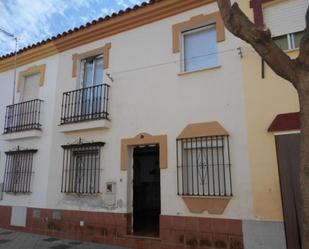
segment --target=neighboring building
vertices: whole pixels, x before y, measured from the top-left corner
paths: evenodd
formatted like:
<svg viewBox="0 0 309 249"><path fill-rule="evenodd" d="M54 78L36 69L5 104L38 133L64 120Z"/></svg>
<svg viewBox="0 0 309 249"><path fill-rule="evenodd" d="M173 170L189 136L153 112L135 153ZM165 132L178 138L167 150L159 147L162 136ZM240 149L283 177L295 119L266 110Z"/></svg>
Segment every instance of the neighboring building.
<svg viewBox="0 0 309 249"><path fill-rule="evenodd" d="M300 248L296 207L297 191L294 186L296 167L299 163L298 151L299 147L299 103L296 89L288 82L276 75L246 43L242 41L243 57L242 61L246 111L246 117L251 174L254 214L257 220L261 220L260 225L247 223L247 226L255 237L248 241L249 248L259 248L254 246L258 237L261 244L265 243L273 245L268 248L285 248L285 247L272 244L274 237L279 237L279 230L286 232L287 249ZM303 0L272 1L268 0L252 0L249 7L247 0L240 1L240 6L255 22L259 26L265 25L271 29L272 35L277 42L287 53L290 57L295 58L298 54L298 49L301 35L305 27L305 16L309 1ZM283 219L285 223L285 230L283 224Z"/></svg>
<svg viewBox="0 0 309 249"><path fill-rule="evenodd" d="M0 196L0 226L56 236L141 248L263 248L286 248L284 229L282 209L275 140L279 146L285 138L297 140L297 114L279 116L269 130L280 136L275 136L267 130L278 114L299 111L297 95L293 87L272 73L251 48L228 32L224 27L216 2L212 0L157 0L96 21L24 49L18 53L17 64L18 79L15 96L16 103L12 104L12 91L14 56L10 54L0 58L0 123L5 127L0 139L0 181L3 192ZM272 23L270 11L273 5L257 0L251 2L251 9L247 0L239 0L240 7L260 25L263 15ZM285 33L275 33L279 44L289 41L288 53L297 53L298 32L304 28L301 20L296 29L290 29ZM294 1L302 15L308 0L278 1L278 7ZM293 127L282 127L281 119L286 125L286 117L296 122ZM277 148L279 154L288 155Z"/></svg>

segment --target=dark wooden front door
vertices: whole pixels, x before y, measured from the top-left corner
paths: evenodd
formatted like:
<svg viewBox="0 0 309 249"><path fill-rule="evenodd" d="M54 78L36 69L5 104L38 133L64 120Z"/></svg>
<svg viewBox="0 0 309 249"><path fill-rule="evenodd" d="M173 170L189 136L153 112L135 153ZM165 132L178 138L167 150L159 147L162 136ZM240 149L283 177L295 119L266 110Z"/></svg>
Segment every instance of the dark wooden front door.
<svg viewBox="0 0 309 249"><path fill-rule="evenodd" d="M300 162L300 134L288 134L286 135L276 135L276 143L279 171L281 190L283 206L285 229L287 245L287 249L301 249L300 237L299 228L299 222L298 222L300 218L298 214L297 207L299 202L298 198L299 194L296 183L298 179L299 166Z"/></svg>
<svg viewBox="0 0 309 249"><path fill-rule="evenodd" d="M134 150L134 163L133 167L134 171L133 190L133 231L135 235L155 237L159 237L159 222L161 210L160 191L160 179L159 156L159 146L149 146L147 147L136 147Z"/></svg>

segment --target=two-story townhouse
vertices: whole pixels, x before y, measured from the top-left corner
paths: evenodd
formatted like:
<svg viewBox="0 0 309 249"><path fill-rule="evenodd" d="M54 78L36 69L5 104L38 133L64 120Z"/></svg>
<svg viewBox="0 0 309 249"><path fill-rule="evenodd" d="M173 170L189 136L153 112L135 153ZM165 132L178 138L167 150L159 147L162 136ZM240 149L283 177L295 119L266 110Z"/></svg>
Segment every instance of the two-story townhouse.
<svg viewBox="0 0 309 249"><path fill-rule="evenodd" d="M12 105L14 62L13 53L0 58L1 101L0 120L4 127L0 142L0 180L3 184L0 205L0 226L56 236L142 248L182 248L186 247L213 248L285 248L285 240L274 136L266 131L277 114L298 110L296 95L288 84L284 85L265 68L265 80L260 78L261 61L253 52L247 53L247 47L225 29L215 0L166 0L150 2L98 20L19 51L17 58L16 102ZM240 0L241 7L251 16L255 8L249 8L249 2ZM273 84L276 91L269 91L268 84ZM277 94L275 104L272 94Z"/></svg>

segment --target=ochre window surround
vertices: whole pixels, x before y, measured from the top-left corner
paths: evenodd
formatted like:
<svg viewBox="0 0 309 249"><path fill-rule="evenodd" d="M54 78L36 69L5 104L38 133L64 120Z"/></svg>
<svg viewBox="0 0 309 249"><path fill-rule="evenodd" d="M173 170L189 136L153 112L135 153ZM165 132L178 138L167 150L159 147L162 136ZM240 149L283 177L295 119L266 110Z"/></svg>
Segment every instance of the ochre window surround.
<svg viewBox="0 0 309 249"><path fill-rule="evenodd" d="M72 62L73 60L72 69L72 77L76 77L77 75L77 69L78 61L85 58L99 54L103 54L103 69L105 69L109 68L109 51L111 47L111 42L107 43L102 47L92 50L82 53L78 54L76 53L72 55Z"/></svg>
<svg viewBox="0 0 309 249"><path fill-rule="evenodd" d="M43 86L44 84L45 77L45 73L46 65L44 64L40 65L36 65L32 66L27 69L23 71L19 72L19 75L17 85L17 92L21 92L23 88L25 79L25 77L31 75L36 74L40 74L39 85L39 86Z"/></svg>
<svg viewBox="0 0 309 249"><path fill-rule="evenodd" d="M211 121L213 122L198 123L188 124L182 131L177 138L178 139L194 138L199 137L218 136L226 136L230 134L222 127L220 123L216 121Z"/></svg>
<svg viewBox="0 0 309 249"><path fill-rule="evenodd" d="M213 139L222 138L230 135L225 128L217 121L212 121L214 122L196 123L188 124L182 131L177 138L177 157L182 153L178 153L178 143L184 141L190 143L186 149L195 148L197 154L199 149L198 145L200 144L201 148L204 146L208 147L209 139L211 143L209 147L213 154ZM192 213L201 213L206 211L210 214L222 214L226 208L232 197L232 188L230 188L230 194L218 195L214 195L215 191L213 188L213 194L208 195L210 190L208 186L205 196L204 187L203 188L204 195L200 195L200 189L196 194L194 188L190 196L179 188L179 182L177 179L178 189L178 195L181 197L188 208ZM206 163L203 162L203 155L201 158L197 159L195 167L200 164L204 165L208 170L208 157ZM177 163L177 167L183 167L182 163L179 165L179 158L177 158ZM181 177L182 180L183 175L179 174L176 178ZM196 187L199 189L199 185L191 185ZM218 142L214 142L214 145L218 145ZM203 137L208 139L203 141ZM226 147L226 144L221 147L223 148ZM207 182L212 178L207 178ZM183 145L181 148L185 148ZM195 142L195 147L193 146ZM188 188L189 185L185 187Z"/></svg>
<svg viewBox="0 0 309 249"><path fill-rule="evenodd" d="M180 52L181 44L181 32L201 27L212 24L215 24L216 28L217 36L217 42L221 42L225 40L225 30L223 20L222 20L220 12L215 12L207 15L200 14L202 15L195 16L190 19L190 20L176 24L175 23L172 27L173 37L173 53L177 53Z"/></svg>
<svg viewBox="0 0 309 249"><path fill-rule="evenodd" d="M166 169L167 167L167 135L157 135L153 136L149 134L145 133L141 133L136 136L132 138L124 139L121 140L121 170L126 170L128 169L129 147L131 146L144 145L158 144L159 146L159 155L160 169Z"/></svg>

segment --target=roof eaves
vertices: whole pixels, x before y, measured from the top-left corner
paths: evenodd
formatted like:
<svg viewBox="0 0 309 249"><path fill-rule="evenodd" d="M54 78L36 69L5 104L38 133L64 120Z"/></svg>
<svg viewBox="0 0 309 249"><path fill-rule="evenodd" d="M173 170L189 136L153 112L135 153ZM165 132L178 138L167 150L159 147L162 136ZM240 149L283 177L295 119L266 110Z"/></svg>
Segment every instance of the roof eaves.
<svg viewBox="0 0 309 249"><path fill-rule="evenodd" d="M20 54L26 51L53 41L60 38L71 34L92 26L117 17L128 13L154 4L158 2L161 2L163 0L151 0L148 2L143 2L139 5L136 5L130 8L130 7L126 8L125 10L121 10L117 12L115 12L110 15L106 15L105 17L101 17L78 27L73 28L51 37L33 44L27 46L17 51L17 54ZM15 55L15 51L7 54L0 56L0 60L2 60L11 57Z"/></svg>

